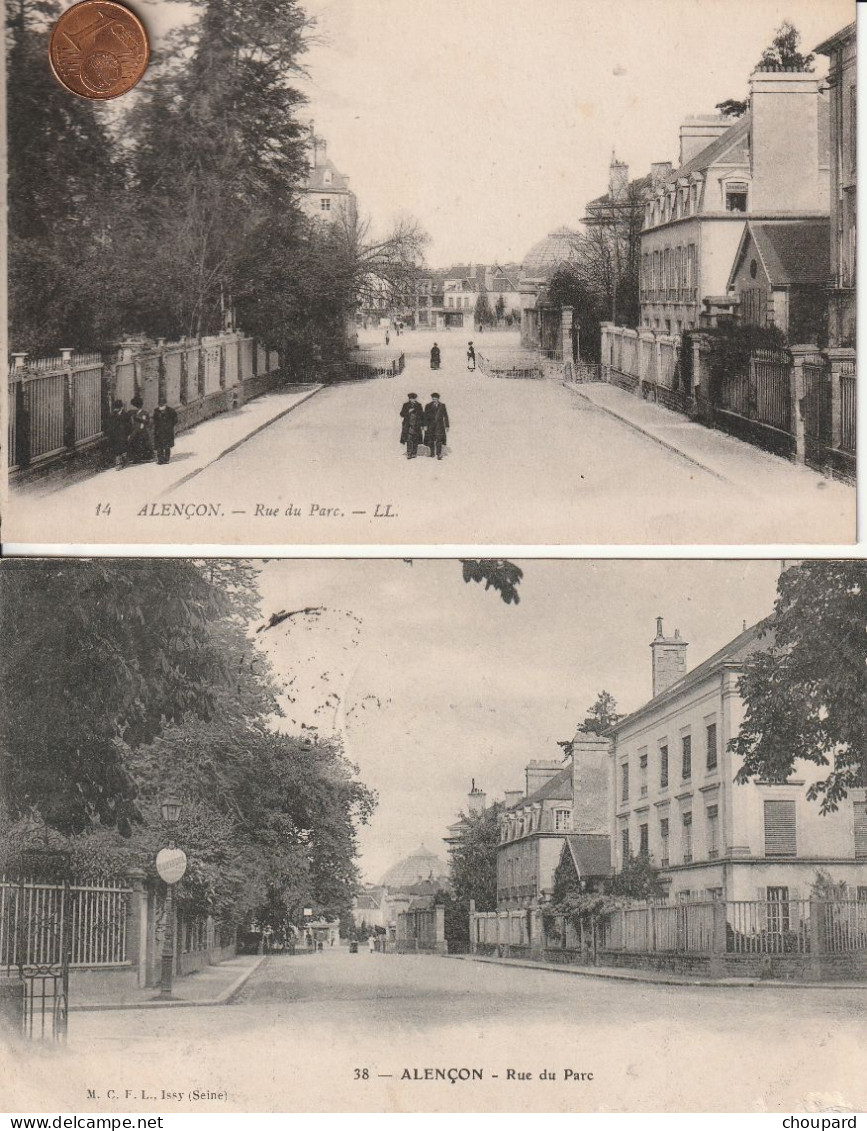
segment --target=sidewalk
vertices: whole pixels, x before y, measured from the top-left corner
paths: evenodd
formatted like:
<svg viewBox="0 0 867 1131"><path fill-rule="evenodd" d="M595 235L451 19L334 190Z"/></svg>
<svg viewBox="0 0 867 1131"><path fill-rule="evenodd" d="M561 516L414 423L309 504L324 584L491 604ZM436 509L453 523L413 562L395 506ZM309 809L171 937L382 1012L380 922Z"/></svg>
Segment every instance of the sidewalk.
<svg viewBox="0 0 867 1131"><path fill-rule="evenodd" d="M811 469L766 452L753 445L689 419L660 405L607 383L595 382L576 384L564 382L565 386L586 401L719 479L736 486L745 492L759 494L766 499L775 482L791 491L792 476L807 477L831 492L847 492L855 489L836 481L828 479Z"/></svg>
<svg viewBox="0 0 867 1131"><path fill-rule="evenodd" d="M95 467L91 461L83 461L81 465L68 464L20 486L19 490L33 497L45 497L100 475L111 476L134 489L149 492L152 499L171 492L241 445L252 436L304 403L323 388L323 384L295 384L285 386L256 398L236 408L213 416L178 434L170 463L164 466L154 463L130 465L119 472L113 468Z"/></svg>
<svg viewBox="0 0 867 1131"><path fill-rule="evenodd" d="M98 975L90 985L73 987L70 991L69 1012L188 1007L199 1006L216 1006L229 1004L263 962L266 956L254 955L239 955L215 965L208 966L193 974L174 977L172 999L160 999L158 987L141 988L134 986L115 987L114 993L100 986Z"/></svg>
<svg viewBox="0 0 867 1131"><path fill-rule="evenodd" d="M694 987L731 988L775 988L809 990L813 989L854 990L867 991L867 983L838 981L826 982L800 982L753 978L725 978L715 979L676 974L672 972L597 966L581 966L520 959L511 959L472 955L446 955L447 958L531 969L539 971L610 980Z"/></svg>

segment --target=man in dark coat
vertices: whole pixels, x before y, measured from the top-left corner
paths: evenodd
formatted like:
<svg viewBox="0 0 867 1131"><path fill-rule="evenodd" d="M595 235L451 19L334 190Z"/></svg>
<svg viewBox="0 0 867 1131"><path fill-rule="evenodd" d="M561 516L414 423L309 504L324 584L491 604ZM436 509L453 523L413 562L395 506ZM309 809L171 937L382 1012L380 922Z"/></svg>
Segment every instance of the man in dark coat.
<svg viewBox="0 0 867 1131"><path fill-rule="evenodd" d="M104 430L109 452L113 458L115 469L123 469L127 461L128 442L132 424L130 415L124 408L122 399L115 399L112 403L111 411L106 421Z"/></svg>
<svg viewBox="0 0 867 1131"><path fill-rule="evenodd" d="M424 411L415 393L409 393L408 398L402 407L400 414L403 421L400 440L401 444L405 444L407 450L406 454L408 459L416 458L418 446L421 441L424 422Z"/></svg>
<svg viewBox="0 0 867 1131"><path fill-rule="evenodd" d="M425 406L424 417L426 430L425 442L429 449L429 454L432 458L436 454L437 459L443 459L442 448L447 439L447 432L449 428L449 419L445 404L440 401L439 394L435 392L431 394L431 401Z"/></svg>
<svg viewBox="0 0 867 1131"><path fill-rule="evenodd" d="M168 406L165 394L160 394L158 404L153 414L153 438L156 455L156 463L165 464L170 461L171 451L175 442L175 429L177 422L177 414L173 407Z"/></svg>
<svg viewBox="0 0 867 1131"><path fill-rule="evenodd" d="M441 356L440 350L436 342L432 346L430 353L430 365L433 370L438 370L440 366Z"/></svg>

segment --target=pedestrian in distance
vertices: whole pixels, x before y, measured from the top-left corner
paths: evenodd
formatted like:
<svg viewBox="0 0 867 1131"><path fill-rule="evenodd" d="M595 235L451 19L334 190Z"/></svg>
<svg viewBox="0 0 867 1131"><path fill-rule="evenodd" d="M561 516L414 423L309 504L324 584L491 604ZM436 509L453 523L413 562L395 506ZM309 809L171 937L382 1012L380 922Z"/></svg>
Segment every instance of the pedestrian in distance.
<svg viewBox="0 0 867 1131"><path fill-rule="evenodd" d="M401 408L400 415L403 421L400 439L400 443L406 446L406 459L416 458L419 445L422 439L424 424L424 411L417 398L417 393L409 393L407 400Z"/></svg>
<svg viewBox="0 0 867 1131"><path fill-rule="evenodd" d="M166 464L170 461L171 451L175 442L175 429L177 422L177 413L174 408L168 405L165 393L160 393L158 404L153 414L153 441L156 454L156 463L161 464Z"/></svg>
<svg viewBox="0 0 867 1131"><path fill-rule="evenodd" d="M432 370L439 370L441 358L440 350L436 342L432 346L430 353L430 366Z"/></svg>
<svg viewBox="0 0 867 1131"><path fill-rule="evenodd" d="M136 463L144 463L153 461L154 452L149 429L149 415L143 408L136 412L132 419L132 427L129 435L128 446L128 456L130 461Z"/></svg>
<svg viewBox="0 0 867 1131"><path fill-rule="evenodd" d="M474 371L476 368L476 357L473 342L469 340L467 351L467 367L469 371Z"/></svg>
<svg viewBox="0 0 867 1131"><path fill-rule="evenodd" d="M368 949L370 954L374 953L375 949L375 939L373 935L368 936Z"/></svg>
<svg viewBox="0 0 867 1131"><path fill-rule="evenodd" d="M390 330L386 329L385 334L385 343L387 347L390 343L390 336L389 331Z"/></svg>
<svg viewBox="0 0 867 1131"><path fill-rule="evenodd" d="M447 433L450 426L446 406L441 401L438 393L434 392L431 396L431 401L425 406L424 415L426 431L425 436L425 443L429 449L429 455L440 460L443 458L443 446L447 440Z"/></svg>

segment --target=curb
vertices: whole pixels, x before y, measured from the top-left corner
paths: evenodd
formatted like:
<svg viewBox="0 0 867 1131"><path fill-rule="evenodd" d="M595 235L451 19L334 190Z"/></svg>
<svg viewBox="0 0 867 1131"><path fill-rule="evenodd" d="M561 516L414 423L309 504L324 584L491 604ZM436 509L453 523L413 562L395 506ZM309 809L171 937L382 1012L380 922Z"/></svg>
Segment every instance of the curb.
<svg viewBox="0 0 867 1131"><path fill-rule="evenodd" d="M324 388L325 384L319 384L305 394L293 404L254 428L239 439L235 441L202 466L190 472L165 489L158 497L162 498L178 489L250 440L254 436L261 432L299 407L314 396Z"/></svg>
<svg viewBox="0 0 867 1131"><path fill-rule="evenodd" d="M663 975L651 978L637 978L617 968L605 968L604 973L598 968L584 968L560 964L514 959L501 959L487 956L445 955L447 958L543 971L596 979L602 981L610 980L642 985L680 986L686 988L702 987L726 989L731 988L762 988L800 990L867 990L867 983L839 982L798 982L756 979L711 979L707 978L685 979L676 979Z"/></svg>
<svg viewBox="0 0 867 1131"><path fill-rule="evenodd" d="M267 956L259 956L259 961L244 970L228 988L212 999L194 1001L177 999L162 1000L157 999L132 1003L101 1003L70 1006L69 1012L87 1012L177 1008L212 1007L230 1004L253 974L260 968Z"/></svg>
<svg viewBox="0 0 867 1131"><path fill-rule="evenodd" d="M639 433L720 481L735 486L739 486L724 475L684 452L674 444L661 438L627 417L606 406L600 404L571 384L564 381L562 385L597 409L620 421Z"/></svg>

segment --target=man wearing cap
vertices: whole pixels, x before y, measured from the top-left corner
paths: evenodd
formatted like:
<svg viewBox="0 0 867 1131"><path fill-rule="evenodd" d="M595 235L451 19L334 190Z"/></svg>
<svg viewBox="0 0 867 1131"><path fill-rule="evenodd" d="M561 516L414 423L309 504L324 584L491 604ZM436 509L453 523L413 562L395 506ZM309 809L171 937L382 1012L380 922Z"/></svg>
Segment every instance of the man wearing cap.
<svg viewBox="0 0 867 1131"><path fill-rule="evenodd" d="M401 409L400 414L403 421L400 440L401 444L405 444L407 459L416 458L418 446L421 440L424 421L424 411L417 398L417 393L409 393L406 401Z"/></svg>
<svg viewBox="0 0 867 1131"><path fill-rule="evenodd" d="M426 429L425 442L429 449L429 454L432 458L436 454L437 459L443 459L442 448L447 439L447 433L449 426L449 419L445 404L441 402L438 393L434 392L431 395L431 400L424 408L424 421Z"/></svg>

